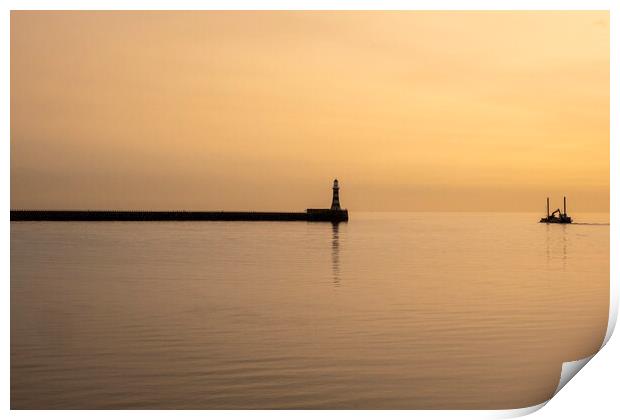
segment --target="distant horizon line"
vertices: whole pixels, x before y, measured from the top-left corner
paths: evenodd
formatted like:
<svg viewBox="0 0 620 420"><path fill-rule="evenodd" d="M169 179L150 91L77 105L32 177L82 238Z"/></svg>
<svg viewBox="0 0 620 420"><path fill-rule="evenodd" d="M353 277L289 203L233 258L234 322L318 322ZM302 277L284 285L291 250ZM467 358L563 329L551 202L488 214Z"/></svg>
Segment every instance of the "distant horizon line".
<svg viewBox="0 0 620 420"><path fill-rule="evenodd" d="M207 212L211 213L218 212L233 213L237 212L258 213L289 213L293 210L256 210L240 209L230 210L218 209L214 210L194 209L130 209L116 208L112 209L90 208L10 208L10 212L17 211L48 212L66 211L69 212ZM511 210L431 210L364 210L366 209L353 210L347 209L351 212L358 213L537 213L540 211L528 210L517 211ZM604 211L576 211L572 210L571 213L591 213L610 214L610 210Z"/></svg>

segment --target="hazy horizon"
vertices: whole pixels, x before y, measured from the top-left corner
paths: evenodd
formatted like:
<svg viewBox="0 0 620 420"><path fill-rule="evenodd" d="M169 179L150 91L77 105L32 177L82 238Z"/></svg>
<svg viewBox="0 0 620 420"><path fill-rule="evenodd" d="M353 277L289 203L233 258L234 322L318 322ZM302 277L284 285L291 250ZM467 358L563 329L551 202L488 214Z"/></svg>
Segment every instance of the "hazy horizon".
<svg viewBox="0 0 620 420"><path fill-rule="evenodd" d="M330 205L332 178L340 179L342 206L354 211L543 211L547 195L555 209L567 195L569 212L609 212L609 12L227 12L56 12L12 11L11 16L11 208L72 209L300 210Z"/></svg>

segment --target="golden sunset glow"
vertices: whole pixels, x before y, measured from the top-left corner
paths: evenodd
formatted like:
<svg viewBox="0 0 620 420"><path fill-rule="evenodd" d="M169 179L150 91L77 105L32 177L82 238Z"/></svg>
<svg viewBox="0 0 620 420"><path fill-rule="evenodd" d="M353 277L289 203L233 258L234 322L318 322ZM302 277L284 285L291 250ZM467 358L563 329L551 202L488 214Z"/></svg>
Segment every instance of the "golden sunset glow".
<svg viewBox="0 0 620 420"><path fill-rule="evenodd" d="M568 195L571 211L609 211L609 16L607 12L12 12L11 17L11 208L270 210L294 210L330 206L332 179L340 178L342 205L352 210L418 210L543 211L547 195L559 206L562 195Z"/></svg>

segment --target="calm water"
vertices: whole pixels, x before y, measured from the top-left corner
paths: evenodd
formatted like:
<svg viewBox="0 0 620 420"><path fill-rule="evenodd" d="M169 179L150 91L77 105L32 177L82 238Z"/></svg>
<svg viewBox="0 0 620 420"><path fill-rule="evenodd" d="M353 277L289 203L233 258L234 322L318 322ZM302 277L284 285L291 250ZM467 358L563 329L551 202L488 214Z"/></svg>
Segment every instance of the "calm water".
<svg viewBox="0 0 620 420"><path fill-rule="evenodd" d="M11 223L11 408L513 408L536 404L549 397L557 385L562 362L582 358L599 349L607 324L609 293L609 225L537 225L538 214L367 214L351 213L351 222L338 225L298 222ZM579 221L608 224L608 215L574 215Z"/></svg>

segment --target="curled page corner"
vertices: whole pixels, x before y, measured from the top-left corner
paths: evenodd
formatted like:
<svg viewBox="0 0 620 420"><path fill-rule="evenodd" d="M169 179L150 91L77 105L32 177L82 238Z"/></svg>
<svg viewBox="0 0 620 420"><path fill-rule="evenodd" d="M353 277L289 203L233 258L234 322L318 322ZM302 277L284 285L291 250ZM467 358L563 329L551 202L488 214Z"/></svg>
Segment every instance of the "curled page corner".
<svg viewBox="0 0 620 420"><path fill-rule="evenodd" d="M563 363L559 382L557 387L553 395L554 396L584 367L594 356L595 356L596 353L590 356L577 360Z"/></svg>
<svg viewBox="0 0 620 420"><path fill-rule="evenodd" d="M610 283L610 302L608 323L605 336L600 348L594 354L578 360L566 362L563 363L560 377L558 385L553 395L554 396L592 359L608 342L614 332L617 320L618 312L618 304L617 281L611 280Z"/></svg>
<svg viewBox="0 0 620 420"><path fill-rule="evenodd" d="M497 418L511 418L522 417L533 413L537 411L546 405L549 400L539 403L539 404L527 407L515 409L499 410L494 417Z"/></svg>
<svg viewBox="0 0 620 420"><path fill-rule="evenodd" d="M499 410L495 412L494 418L512 418L525 416L537 411L546 405L576 374L606 345L614 331L617 319L618 309L618 303L613 297L618 294L610 293L612 297L610 305L610 310L608 324L606 334L600 348L593 354L584 358L563 363L559 380L558 385L550 399L539 404L527 407L517 409ZM612 285L611 292L614 290Z"/></svg>
<svg viewBox="0 0 620 420"><path fill-rule="evenodd" d="M562 368L558 385L553 395L554 396L590 361L607 343L614 331L617 317L617 303L612 300L610 307L610 311L607 329L605 337L601 346L594 354L578 360L566 362L562 363Z"/></svg>
<svg viewBox="0 0 620 420"><path fill-rule="evenodd" d="M495 418L512 418L525 416L534 413L546 405L573 377L594 357L596 353L592 355L575 361L563 362L560 377L558 385L550 399L547 400L539 404L527 407L516 409L500 410L496 412Z"/></svg>

